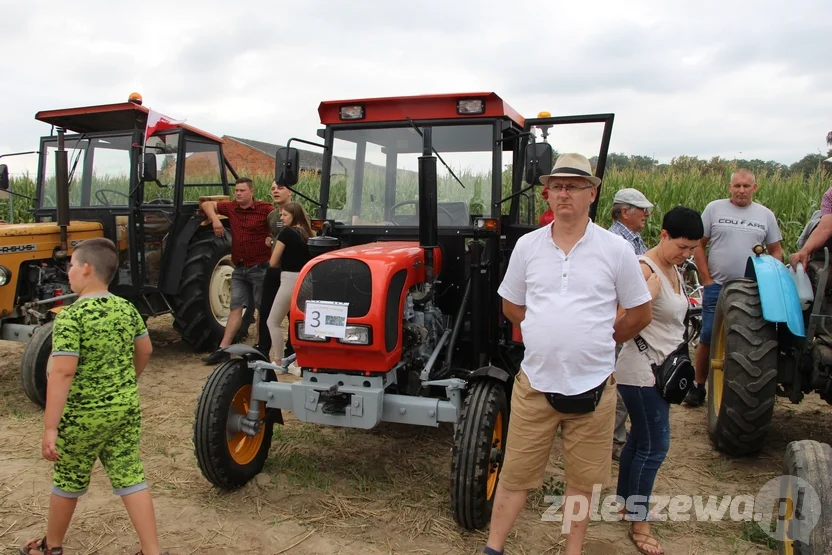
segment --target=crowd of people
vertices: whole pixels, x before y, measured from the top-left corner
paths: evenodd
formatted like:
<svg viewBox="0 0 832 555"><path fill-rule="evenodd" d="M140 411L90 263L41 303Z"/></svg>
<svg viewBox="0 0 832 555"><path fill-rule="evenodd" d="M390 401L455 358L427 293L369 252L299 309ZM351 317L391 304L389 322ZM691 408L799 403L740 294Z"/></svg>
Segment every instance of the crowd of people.
<svg viewBox="0 0 832 555"><path fill-rule="evenodd" d="M230 356L224 349L234 343L244 319L244 311L257 308L256 348L271 360L280 360L281 373L300 375L300 369L292 362L294 351L290 342L284 340L281 326L289 311L291 295L300 270L310 258L307 241L313 234L309 218L301 204L291 201L292 191L287 187L273 182L271 187L272 203L254 199L253 182L247 178L241 178L235 183L235 201L205 201L201 205L217 236L224 236L226 228L219 216L226 216L232 235L232 257L235 267L232 273L230 312L223 337L217 349L202 360L209 366L229 360Z"/></svg>
<svg viewBox="0 0 832 555"><path fill-rule="evenodd" d="M525 352L513 389L505 456L495 497L489 537L483 554L499 555L531 489L540 487L557 430L562 434L566 497L580 500L562 506L589 506L593 487L607 488L612 483L611 460L619 460L616 488L620 521L629 522L628 536L640 553L658 555L665 552L650 528L649 502L657 474L670 448L670 403L656 386L655 368L687 341L686 327L689 299L678 267L693 254L704 288L701 340L695 356L696 380L683 402L690 408L704 403L710 341L716 304L722 284L745 275L746 262L755 244L764 244L769 254L782 261L781 233L773 211L752 200L758 186L752 172L742 168L731 174L727 198L710 202L701 214L690 207L676 206L664 213L658 244L647 246L641 234L654 206L638 189L621 189L614 194L611 227L606 230L591 221L588 210L597 197L600 180L593 176L590 162L579 154L560 155L551 174L540 178L549 208L540 219L541 227L518 240L499 291L505 316L521 329ZM565 554L580 555L589 519L589 511L572 520L566 536ZM832 233L832 192L824 216L806 243L805 252L819 248Z"/></svg>
<svg viewBox="0 0 832 555"><path fill-rule="evenodd" d="M640 191L630 188L615 192L610 229L593 224L588 213L601 185L585 156L564 153L540 183L549 208L540 227L518 239L499 290L506 318L521 328L526 352L512 389L511 415L504 459L496 492L486 554L499 555L531 489L541 487L556 433L562 432L567 495L589 502L594 487L612 484L612 460L619 460L616 491L621 501L620 520L629 523L629 537L641 553L656 555L665 552L650 529L649 497L670 445L669 403L655 386L654 367L684 342L688 299L678 266L693 253L704 284L702 333L695 360L696 383L684 403L695 408L704 402L714 311L722 284L744 275L746 259L755 244L765 244L769 253L782 261L781 234L773 211L752 200L758 186L752 172L741 168L731 175L728 198L712 201L702 213L680 205L664 213L658 244L647 246L641 235L654 206ZM101 459L114 490L122 499L139 537L142 555L160 555L153 505L140 459L141 415L137 383L153 351L143 319L132 304L107 292L119 263L115 244L104 238L84 241L71 254L69 284L80 297L55 318L42 447L43 457L55 464L46 535L30 541L18 551L24 555L58 555L79 497L86 491L94 461ZM280 360L283 372L298 372L291 362L292 347L281 331L299 273L311 256L306 242L313 234L308 216L287 187L272 183L272 203L255 200L252 181L245 178L236 181L233 201L204 201L201 206L219 237L231 229L233 263L230 315L219 348L202 360L212 366L230 358L223 349L235 342L247 309L258 308L256 347L270 360ZM803 263L832 236L832 189L825 195L816 225L790 261ZM566 538L566 555L581 554L589 516L574 521Z"/></svg>

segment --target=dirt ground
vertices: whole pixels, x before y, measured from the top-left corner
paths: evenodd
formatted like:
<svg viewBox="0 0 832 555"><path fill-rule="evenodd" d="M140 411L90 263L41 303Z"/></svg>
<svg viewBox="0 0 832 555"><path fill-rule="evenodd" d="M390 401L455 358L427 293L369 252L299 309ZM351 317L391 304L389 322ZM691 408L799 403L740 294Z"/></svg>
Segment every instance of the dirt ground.
<svg viewBox="0 0 832 555"><path fill-rule="evenodd" d="M371 432L304 425L285 412L286 426L276 428L270 457L263 475L233 494L217 492L199 473L193 453L193 418L197 397L210 370L179 340L166 317L149 321L155 354L140 384L144 414L143 458L154 497L163 547L176 554L383 554L400 553L475 554L484 544L487 534L460 532L449 512L449 477L452 430L448 425L434 430L384 424ZM832 443L832 408L812 394L797 406L778 398L773 430L760 457L736 461L714 452L706 434L706 408L671 407L671 450L657 478L655 494L755 495L764 484L781 473L783 447L791 440L808 438ZM26 539L44 533L52 465L39 456L43 413L23 395L18 375L22 345L0 341L0 550L11 554ZM81 499L65 545L67 553L94 554L135 553L139 546L119 499L112 495L102 467L96 465L89 493ZM653 525L668 554L758 554L775 552L750 525L728 520L721 522L662 522ZM541 519L549 504L543 502L544 495L561 492L563 476L559 440L552 452L546 485L533 493L510 538L507 554L558 554L564 549L559 524ZM602 555L638 553L627 538L626 524L593 521L584 553Z"/></svg>

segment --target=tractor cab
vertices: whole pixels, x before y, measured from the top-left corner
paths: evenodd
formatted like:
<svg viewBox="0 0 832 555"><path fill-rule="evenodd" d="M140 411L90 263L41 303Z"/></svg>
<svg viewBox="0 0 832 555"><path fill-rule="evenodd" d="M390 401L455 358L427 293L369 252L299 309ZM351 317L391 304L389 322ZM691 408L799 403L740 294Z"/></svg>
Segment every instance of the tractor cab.
<svg viewBox="0 0 832 555"><path fill-rule="evenodd" d="M38 112L35 118L58 128L58 134L41 138L35 218L39 222L55 222L59 220L58 159L61 138L67 159L68 216L71 221L100 221L104 236L116 242L121 254L121 264L114 283L114 292L124 292L131 296L137 292L150 293L164 288L165 275L161 269L171 263L168 239L182 229L197 209L200 196L228 195L228 181L222 151L222 139L180 122L156 123L156 130L145 140L150 111L138 98L124 103ZM166 309L160 302L155 308L157 312Z"/></svg>
<svg viewBox="0 0 832 555"><path fill-rule="evenodd" d="M434 284L437 304L444 314L468 315L463 342L457 346L462 363L478 367L495 356L500 337L501 307L497 291L510 250L522 235L537 228L547 203L540 193L539 176L550 172L556 156L553 143L560 151L582 149L589 159L597 154L597 176L603 176L613 119L613 114L554 117L543 111L535 119L526 119L495 93L468 93L321 102L318 111L323 128L317 132L323 143L293 139L276 154L276 182L293 188L299 182L299 150L290 146L295 140L324 150L318 199L297 192L315 206L322 233L309 242L314 254L375 242L410 241L423 247L430 258L435 248L442 254L442 269ZM334 301L347 297L347 293L319 290L330 286L320 285L315 295ZM347 275L335 280L338 284L350 282ZM301 306L292 317L303 318ZM595 216L597 204L591 207L591 218Z"/></svg>
<svg viewBox="0 0 832 555"><path fill-rule="evenodd" d="M222 139L179 121L173 120L142 106L141 97L135 93L124 103L37 112L36 119L51 125L54 132L40 140L33 223L0 225L0 339L26 342L21 367L23 388L31 400L43 406L45 400L46 365L51 347L52 321L57 313L77 298L69 286L67 264L74 248L85 240L100 237L112 239L119 251L119 268L109 290L131 301L144 318L173 313L174 327L185 342L200 351L215 349L223 335L230 311L231 231L218 238L198 208L200 198L229 198L227 171L235 173L223 156ZM11 190L5 167L0 166L0 189L14 196L21 193ZM242 338L254 318L254 307L248 308L240 334Z"/></svg>

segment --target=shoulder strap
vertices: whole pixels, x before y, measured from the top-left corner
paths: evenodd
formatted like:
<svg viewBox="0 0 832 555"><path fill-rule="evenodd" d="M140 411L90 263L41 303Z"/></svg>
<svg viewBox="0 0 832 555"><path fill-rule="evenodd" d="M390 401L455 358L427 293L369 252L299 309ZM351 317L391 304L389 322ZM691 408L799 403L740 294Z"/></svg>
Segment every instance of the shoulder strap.
<svg viewBox="0 0 832 555"><path fill-rule="evenodd" d="M645 255L639 255L638 258L639 262L649 267L651 271L651 272L656 273L656 267L653 262L653 261L649 259L650 258Z"/></svg>

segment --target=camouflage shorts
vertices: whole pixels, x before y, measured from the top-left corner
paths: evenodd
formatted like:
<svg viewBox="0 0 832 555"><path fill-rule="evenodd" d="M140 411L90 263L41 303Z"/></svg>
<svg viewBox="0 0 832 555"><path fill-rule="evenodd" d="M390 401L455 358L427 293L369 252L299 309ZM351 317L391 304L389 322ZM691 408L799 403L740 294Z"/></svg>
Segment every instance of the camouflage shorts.
<svg viewBox="0 0 832 555"><path fill-rule="evenodd" d="M136 408L109 411L92 411L81 414L65 411L60 424L56 445L60 457L54 467L53 492L62 497L79 497L85 493L89 484L91 472L96 460L100 459L116 495L124 496L147 488L139 452L141 433L141 411Z"/></svg>

